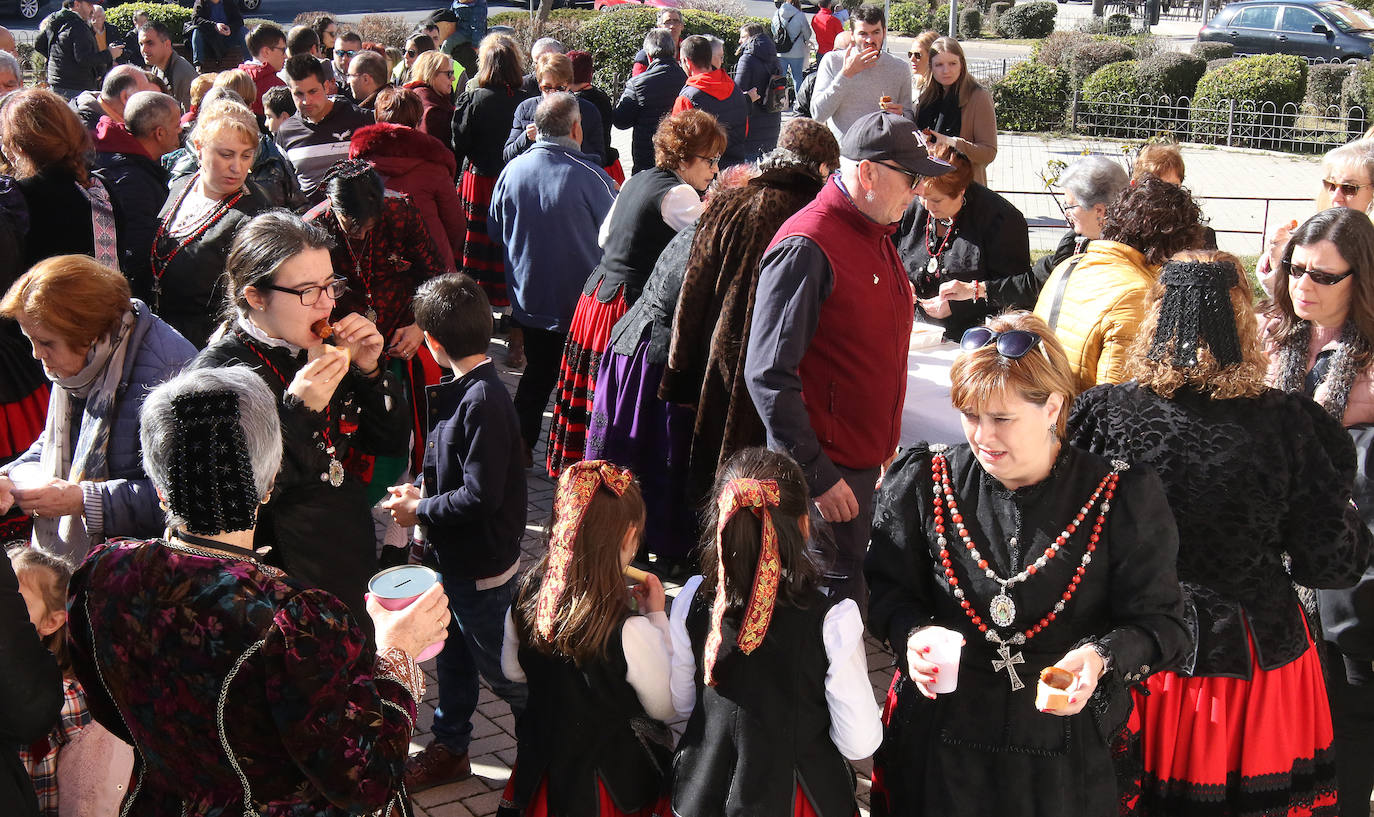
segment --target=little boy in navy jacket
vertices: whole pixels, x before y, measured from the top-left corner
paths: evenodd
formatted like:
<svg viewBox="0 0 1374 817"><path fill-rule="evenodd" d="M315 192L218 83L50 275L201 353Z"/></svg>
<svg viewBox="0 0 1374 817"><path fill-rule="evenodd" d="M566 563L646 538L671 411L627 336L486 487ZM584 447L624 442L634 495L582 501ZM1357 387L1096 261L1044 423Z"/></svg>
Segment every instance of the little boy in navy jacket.
<svg viewBox="0 0 1374 817"><path fill-rule="evenodd" d="M434 360L451 372L426 390L429 430L420 481L392 487L384 505L402 527L420 524L439 564L455 624L437 661L439 704L435 712L432 744L407 762L406 785L413 792L468 777L471 773L467 752L479 691L479 672L519 717L527 697L525 685L507 681L500 668L505 615L512 603L527 512L523 445L512 400L487 354L493 326L491 307L482 289L467 275L452 273L432 278L418 289L411 308Z"/></svg>

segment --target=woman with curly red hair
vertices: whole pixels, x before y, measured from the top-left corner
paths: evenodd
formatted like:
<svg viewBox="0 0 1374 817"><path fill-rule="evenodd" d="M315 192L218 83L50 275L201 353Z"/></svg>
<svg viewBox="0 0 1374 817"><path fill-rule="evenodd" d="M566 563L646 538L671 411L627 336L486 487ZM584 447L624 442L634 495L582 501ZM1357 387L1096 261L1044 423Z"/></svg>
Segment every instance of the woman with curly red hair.
<svg viewBox="0 0 1374 817"><path fill-rule="evenodd" d="M654 136L655 168L636 174L626 183L601 228L602 262L588 279L575 312L564 351L547 454L547 469L555 477L567 466L582 459L600 357L607 346L613 326L637 300L659 256L677 232L695 221L702 210L701 195L715 177L727 140L725 131L711 114L690 109L663 119Z"/></svg>

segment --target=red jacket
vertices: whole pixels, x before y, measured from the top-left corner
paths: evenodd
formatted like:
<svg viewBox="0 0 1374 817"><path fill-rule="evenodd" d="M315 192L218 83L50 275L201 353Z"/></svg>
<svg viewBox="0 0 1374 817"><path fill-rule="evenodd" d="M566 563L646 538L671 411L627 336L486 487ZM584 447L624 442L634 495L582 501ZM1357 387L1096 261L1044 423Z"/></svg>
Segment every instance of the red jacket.
<svg viewBox="0 0 1374 817"><path fill-rule="evenodd" d="M254 81L257 88L257 97L250 101L250 107L253 112L260 115L265 114L261 99L267 90L274 87L287 85L270 66L253 60L242 63L238 68L247 72Z"/></svg>
<svg viewBox="0 0 1374 817"><path fill-rule="evenodd" d="M348 157L369 160L384 178L388 189L408 194L418 209L447 271L455 271L455 257L461 257L466 225L454 181L456 162L453 152L433 137L406 126L387 123L380 123L360 128L353 133Z"/></svg>
<svg viewBox="0 0 1374 817"><path fill-rule="evenodd" d="M844 30L844 25L833 13L830 9L820 8L813 17L811 22L817 45L817 58L833 50L836 37Z"/></svg>
<svg viewBox="0 0 1374 817"><path fill-rule="evenodd" d="M413 81L405 84L405 88L414 91L420 98L423 108L422 118L416 129L423 133L435 138L447 148L452 149L452 120L455 108L451 100L442 96L424 81Z"/></svg>
<svg viewBox="0 0 1374 817"><path fill-rule="evenodd" d="M833 178L813 201L786 221L769 244L769 250L787 237L802 236L814 242L827 257L833 276L833 289L822 303L816 329L799 367L803 397L810 422L825 453L835 463L854 470L880 466L897 448L907 381L907 357L914 316L911 286L900 258L890 238L896 226L877 224L859 211Z"/></svg>

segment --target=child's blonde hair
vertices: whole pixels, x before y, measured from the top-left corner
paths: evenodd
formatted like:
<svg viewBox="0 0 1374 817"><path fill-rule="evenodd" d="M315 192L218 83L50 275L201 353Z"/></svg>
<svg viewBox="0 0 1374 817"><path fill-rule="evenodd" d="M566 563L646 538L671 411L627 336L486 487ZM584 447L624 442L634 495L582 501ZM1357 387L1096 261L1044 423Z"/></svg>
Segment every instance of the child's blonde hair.
<svg viewBox="0 0 1374 817"><path fill-rule="evenodd" d="M27 575L34 576L33 585L39 590L46 614L66 610L68 586L72 575L72 568L69 562L63 558L36 547L18 545L10 548L7 553L16 577ZM42 640L55 657L64 675L70 675L71 663L66 644L66 622Z"/></svg>

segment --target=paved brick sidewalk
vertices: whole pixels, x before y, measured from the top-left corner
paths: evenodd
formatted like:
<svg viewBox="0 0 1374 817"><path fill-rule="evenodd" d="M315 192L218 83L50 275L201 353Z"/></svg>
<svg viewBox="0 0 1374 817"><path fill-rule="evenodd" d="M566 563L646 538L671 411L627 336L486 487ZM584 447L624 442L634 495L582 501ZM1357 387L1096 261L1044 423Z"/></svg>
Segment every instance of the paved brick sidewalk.
<svg viewBox="0 0 1374 817"><path fill-rule="evenodd" d="M473 777L465 781L431 789L413 796L417 815L424 817L486 817L494 814L515 760L514 720L506 703L496 696L483 682L470 750ZM540 465L528 470L529 512L522 562L526 566L542 555L545 527L550 514L555 484ZM412 754L431 742L430 730L437 698L437 682L432 661L425 665L428 687L411 746ZM881 703L891 679L891 658L871 637L868 641L868 662L876 699ZM504 338L492 343L490 354L512 395L520 377L519 371L510 369L503 364L505 353ZM857 764L860 773L859 788L863 816L867 817L867 804L869 763ZM543 444L535 450L536 464L543 461ZM679 585L668 585L669 597L675 596Z"/></svg>

